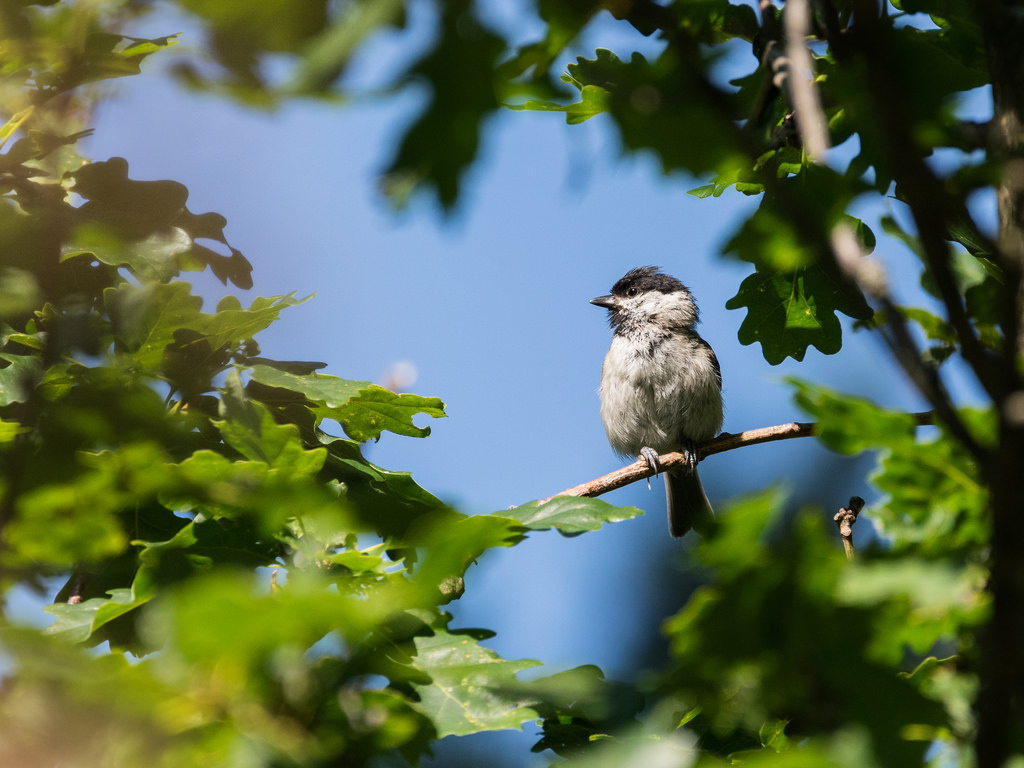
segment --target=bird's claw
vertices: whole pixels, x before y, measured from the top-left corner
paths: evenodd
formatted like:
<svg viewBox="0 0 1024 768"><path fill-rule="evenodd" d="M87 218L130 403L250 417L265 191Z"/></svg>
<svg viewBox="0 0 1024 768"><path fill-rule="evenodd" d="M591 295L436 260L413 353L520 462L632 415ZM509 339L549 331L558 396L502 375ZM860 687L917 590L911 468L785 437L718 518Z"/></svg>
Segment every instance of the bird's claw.
<svg viewBox="0 0 1024 768"><path fill-rule="evenodd" d="M649 447L646 446L641 448L640 453L640 458L644 460L652 471L656 474L660 473L661 469L661 464L658 452Z"/></svg>
<svg viewBox="0 0 1024 768"><path fill-rule="evenodd" d="M640 449L640 458L646 462L649 468L656 474L660 473L661 465L658 452L649 447L645 446ZM650 489L650 476L647 480L649 491Z"/></svg>
<svg viewBox="0 0 1024 768"><path fill-rule="evenodd" d="M696 472L699 459L696 445L690 440L685 440L681 451L684 455L686 460L686 467L691 474Z"/></svg>

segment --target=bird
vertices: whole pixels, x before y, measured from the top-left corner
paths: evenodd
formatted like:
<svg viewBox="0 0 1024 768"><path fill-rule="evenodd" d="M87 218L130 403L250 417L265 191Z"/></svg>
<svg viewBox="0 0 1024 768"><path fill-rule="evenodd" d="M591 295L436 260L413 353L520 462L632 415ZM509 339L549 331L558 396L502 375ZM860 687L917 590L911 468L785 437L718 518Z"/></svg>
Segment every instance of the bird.
<svg viewBox="0 0 1024 768"><path fill-rule="evenodd" d="M722 377L719 362L711 346L698 334L699 309L689 288L654 265L634 268L615 283L610 294L591 299L590 303L608 310L608 319L613 332L611 344L602 364L600 391L601 403L600 414L611 448L621 456L643 458L654 472L660 471L659 454L681 450L687 457L687 467L665 471L669 532L674 537L681 537L696 525L713 519L713 512L698 475L696 445L714 437L721 430L723 419Z"/></svg>

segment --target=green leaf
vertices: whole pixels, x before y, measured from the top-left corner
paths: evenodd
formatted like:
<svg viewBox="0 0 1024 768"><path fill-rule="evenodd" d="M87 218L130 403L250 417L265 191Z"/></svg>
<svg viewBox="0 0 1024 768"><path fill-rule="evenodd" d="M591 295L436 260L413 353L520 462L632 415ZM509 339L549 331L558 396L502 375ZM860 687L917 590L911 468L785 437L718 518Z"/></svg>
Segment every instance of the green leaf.
<svg viewBox="0 0 1024 768"><path fill-rule="evenodd" d="M853 455L869 450L885 447L900 447L914 443L917 421L909 414L885 409L864 398L842 394L814 384L789 377L788 382L796 388L795 401L798 406L817 420L817 437L830 448L842 454Z"/></svg>
<svg viewBox="0 0 1024 768"><path fill-rule="evenodd" d="M730 501L721 515L716 518L716 523L708 536L702 537L699 541L696 554L700 562L713 568L724 579L738 578L738 574L766 567L771 558L766 544L773 522L778 516L786 501L784 493L776 489L767 489Z"/></svg>
<svg viewBox="0 0 1024 768"><path fill-rule="evenodd" d="M549 749L563 757L577 756L596 739L623 732L635 727L638 716L648 702L645 696L632 685L607 681L600 669L590 664L561 672L520 685L520 694L537 701L532 705L542 719L543 736L532 748L533 753Z"/></svg>
<svg viewBox="0 0 1024 768"><path fill-rule="evenodd" d="M218 214L192 214L185 206L189 190L175 181L139 181L128 178L128 162L117 156L107 161L87 163L69 175L75 180L74 191L88 200L74 211L76 225L62 248L62 258L66 260L87 253L106 264L117 267L126 266L144 282L163 282L177 275L180 269L209 265L222 282L230 280L243 289L251 287L251 266L242 254L228 244L223 234L224 219ZM215 239L225 244L231 252L230 257L220 255L194 242L197 237Z"/></svg>
<svg viewBox="0 0 1024 768"><path fill-rule="evenodd" d="M42 291L37 277L29 270L16 267L0 265L0 319L7 319L15 322L17 318L30 315L44 302Z"/></svg>
<svg viewBox="0 0 1024 768"><path fill-rule="evenodd" d="M364 551L348 550L327 554L322 558L326 562L343 567L355 575L383 574L394 570L394 563L383 559L380 555L370 554Z"/></svg>
<svg viewBox="0 0 1024 768"><path fill-rule="evenodd" d="M238 76L250 75L246 67L251 67L259 54L269 52L298 52L323 30L328 20L327 3L322 0L268 0L256 6L234 0L182 0L181 5L207 22L216 33L215 42L218 57L224 65L235 70Z"/></svg>
<svg viewBox="0 0 1024 768"><path fill-rule="evenodd" d="M917 550L926 553L959 552L977 557L991 534L987 491L974 461L959 442L943 433L932 439L899 446L883 456L879 467L870 479L886 496L882 504L872 509L872 516L896 548ZM993 413L964 411L960 412L982 444L989 444L993 437L994 422Z"/></svg>
<svg viewBox="0 0 1024 768"><path fill-rule="evenodd" d="M103 294L104 303L111 317L114 333L125 350L130 353L142 371L151 372L159 369L163 361L165 348L174 341L174 332L182 328L200 322L202 299L192 294L190 286L182 281L141 287L125 283L115 288L107 288Z"/></svg>
<svg viewBox="0 0 1024 768"><path fill-rule="evenodd" d="M692 737L683 732L675 733L637 736L633 735L613 736L606 734L595 734L589 739L595 743L582 754L570 754L575 759L563 764L577 768L621 768L625 766L668 766L687 768L694 765L696 745Z"/></svg>
<svg viewBox="0 0 1024 768"><path fill-rule="evenodd" d="M923 309L914 307L898 307L899 311L906 319L916 322L925 333L928 339L940 341L949 346L955 345L957 338L956 332L947 321Z"/></svg>
<svg viewBox="0 0 1024 768"><path fill-rule="evenodd" d="M722 251L758 266L759 270L775 272L792 273L812 265L817 259L817 255L805 245L803 237L790 223L774 210L763 205L742 224L739 230L725 246Z"/></svg>
<svg viewBox="0 0 1024 768"><path fill-rule="evenodd" d="M579 124L597 115L608 111L608 92L603 88L592 85L584 85L580 90L580 101L565 105L550 101L540 101L532 100L520 105L506 105L509 109L516 110L558 112L565 112L567 125Z"/></svg>
<svg viewBox="0 0 1024 768"><path fill-rule="evenodd" d="M977 629L990 617L991 599L983 590L986 573L979 565L956 563L952 559L929 561L915 557L903 557L874 562L859 563L843 572L836 588L836 599L845 605L860 605L876 609L876 633L884 642L876 642L871 650L882 661L895 665L900 664L908 647L918 654L930 652L936 645ZM877 610L882 603L889 603L886 611Z"/></svg>
<svg viewBox="0 0 1024 768"><path fill-rule="evenodd" d="M445 416L443 402L438 398L430 398L409 394L396 394L367 382L351 381L323 374L297 375L263 365L253 365L251 369L253 380L268 386L285 388L302 394L316 405L314 411L319 419L327 418L337 420L352 439L361 442L378 438L384 430L405 436L426 437L430 432L429 427L417 427L412 421L413 416L422 413L438 418Z"/></svg>
<svg viewBox="0 0 1024 768"><path fill-rule="evenodd" d="M431 680L430 684L413 685L421 700L413 706L434 721L439 736L462 735L492 730L521 729L524 721L538 717L528 702L510 694L518 682L516 675L523 670L538 666L540 662L532 660L507 661L480 644L471 633L437 629L432 636L415 638L415 667L427 673Z"/></svg>
<svg viewBox="0 0 1024 768"><path fill-rule="evenodd" d="M416 570L416 578L425 582L431 588L440 586L462 577L471 564L489 549L513 546L524 539L525 527L512 518L490 515L467 516L444 509L432 511L417 517L401 537L403 543L414 545L424 550L421 563Z"/></svg>
<svg viewBox="0 0 1024 768"><path fill-rule="evenodd" d="M80 69L74 73L74 84L93 82L107 79L140 74L142 61L151 54L176 44L176 35L151 39L131 37L103 32L94 32L86 38L84 48L84 61ZM70 87L71 83L67 83L65 87Z"/></svg>
<svg viewBox="0 0 1024 768"><path fill-rule="evenodd" d="M435 418L445 418L444 404L439 398L405 394L397 395L381 387L371 385L340 407L325 413L341 422L350 437L361 442L378 438L384 430L411 437L427 437L430 433L430 427L419 427L412 423L412 416L423 413Z"/></svg>
<svg viewBox="0 0 1024 768"><path fill-rule="evenodd" d="M150 441L123 444L116 450L80 454L77 458L79 465L69 478L54 477L52 481L21 492L16 501L16 516L8 523L5 533L7 545L5 556L10 563L41 562L64 568L74 564L96 562L123 552L129 540L119 516L125 509L133 509L152 502L157 495L175 486L176 478L160 447ZM89 413L83 409L78 415L85 416Z"/></svg>
<svg viewBox="0 0 1024 768"><path fill-rule="evenodd" d="M207 336L211 347L216 348L232 342L240 342L250 339L276 321L283 309L303 304L313 297L309 296L299 299L294 298L294 292L284 296L264 297L256 297L247 310L240 307L220 308L214 315L203 315L202 318L189 326Z"/></svg>
<svg viewBox="0 0 1024 768"><path fill-rule="evenodd" d="M27 402L42 371L41 361L35 355L16 355L0 353L0 359L7 364L0 370L0 405L9 405L13 403Z"/></svg>
<svg viewBox="0 0 1024 768"><path fill-rule="evenodd" d="M93 598L76 604L58 603L44 607L44 611L57 617L55 622L44 630L44 634L60 636L70 642L82 643L88 640L100 627L146 603L152 595L137 599L132 589L110 589L109 598Z"/></svg>
<svg viewBox="0 0 1024 768"><path fill-rule="evenodd" d="M0 448L5 447L14 442L19 435L24 433L28 430L17 422L0 419Z"/></svg>
<svg viewBox="0 0 1024 768"><path fill-rule="evenodd" d="M374 629L388 615L401 609L400 602L388 606L381 596L366 600L357 600L329 588L328 583L311 574L292 573L284 586L273 589L242 572L222 572L182 583L155 611L149 620L151 632L159 631L167 639L168 651L197 668L215 668L222 665L240 675L263 675L261 669L283 648L290 646L305 650L335 629L355 642ZM244 696L244 689L236 688L233 695Z"/></svg>
<svg viewBox="0 0 1024 768"><path fill-rule="evenodd" d="M127 240L140 240L170 225L185 208L188 192L184 185L173 181L136 181L128 177L129 164L124 158L116 157L87 164L71 175L75 182L74 191L88 201L77 209L83 223L94 222Z"/></svg>
<svg viewBox="0 0 1024 768"><path fill-rule="evenodd" d="M699 199L705 199L712 196L719 196L722 191L719 185L713 183L711 184L703 185L687 191L687 193L696 197Z"/></svg>
<svg viewBox="0 0 1024 768"><path fill-rule="evenodd" d="M402 138L395 157L387 171L384 187L396 205L402 205L411 189L424 185L435 194L444 208L449 211L457 200L462 175L476 156L481 122L500 107L495 71L504 47L503 41L481 24L469 3L449 2L442 5L439 31L433 47L406 73L405 82L414 82L423 79L432 84L431 97L426 108Z"/></svg>
<svg viewBox="0 0 1024 768"><path fill-rule="evenodd" d="M305 49L288 90L298 93L316 93L330 88L334 82L347 68L351 59L369 36L388 27L401 26L404 20L405 3L400 0L379 0L369 3L358 3L329 21L324 30Z"/></svg>
<svg viewBox="0 0 1024 768"><path fill-rule="evenodd" d="M225 518L236 524L252 526L256 532L253 536L264 542L280 536L288 522L298 517L322 518L338 525L349 525L348 508L336 487L312 481L323 457L321 451L303 451L299 446L289 447L270 466L261 461L233 461L214 451L197 450L174 467L178 485L161 493L159 500L164 507L182 512L200 513L206 518Z"/></svg>
<svg viewBox="0 0 1024 768"><path fill-rule="evenodd" d="M278 425L264 405L248 398L245 393L238 370L234 369L228 373L224 388L221 390L220 411L223 420L215 423L226 442L250 460L261 461L280 468L286 466L293 475L299 477L312 477L318 472L326 456L326 450L321 448L316 451L304 452L297 428L292 425Z"/></svg>
<svg viewBox="0 0 1024 768"><path fill-rule="evenodd" d="M749 737L754 748L764 740L764 723L786 719L794 726L788 740L835 733L835 727L853 723L870 734L878 764L887 768L921 763L928 745L905 732L906 723L939 729L948 721L940 704L928 698L867 650L873 642L902 651L902 644L877 631L872 619L883 607L843 605L835 600L836 584L848 564L832 533L825 528L820 511L805 510L786 523L780 517L782 499L748 499L739 520L734 519L735 507L718 518L722 531L700 541L695 554L714 572L711 583L697 590L684 608L664 625L672 647L671 689L686 702L698 702L702 708L700 718L712 744L740 744ZM767 515L782 525L763 536L763 518ZM850 690L871 691L871 696L850 696Z"/></svg>
<svg viewBox="0 0 1024 768"><path fill-rule="evenodd" d="M267 386L286 389L302 394L309 400L327 409L337 408L370 386L370 382L348 380L326 374L315 373L309 374L298 374L261 364L250 366L252 379Z"/></svg>
<svg viewBox="0 0 1024 768"><path fill-rule="evenodd" d="M763 746L768 747L777 752L785 752L789 747L788 738L784 730L788 724L787 720L778 719L774 719L765 722L761 727L759 733L759 737Z"/></svg>
<svg viewBox="0 0 1024 768"><path fill-rule="evenodd" d="M273 565L282 548L274 541L266 541L252 528L236 521L198 517L183 526L168 539L161 541L132 541L133 546L140 547L138 558L139 567L132 584L132 593L146 599L157 595L163 587L211 569L215 566L238 566L252 568Z"/></svg>
<svg viewBox="0 0 1024 768"><path fill-rule="evenodd" d="M792 272L764 270L760 267L743 281L737 294L726 303L728 309L748 308L738 334L740 342L745 345L761 343L763 357L772 365L780 364L787 356L801 361L810 345L824 354L834 354L841 349L842 331L836 313L840 312L856 319L868 319L872 313L862 294L841 278L832 267L818 263Z"/></svg>
<svg viewBox="0 0 1024 768"><path fill-rule="evenodd" d="M345 498L368 527L383 536L404 537L410 525L422 516L446 508L445 504L416 483L408 472L389 471L375 466L360 457L359 461L348 457L343 464L344 473L339 473L345 484ZM349 441L335 440L330 444L332 454L336 453L339 445L359 446Z"/></svg>
<svg viewBox="0 0 1024 768"><path fill-rule="evenodd" d="M728 111L722 109L722 103L729 100L726 94L695 87L691 79L680 75L676 52L669 46L653 64L636 52L627 63L607 49L597 49L594 59L579 58L567 67L572 82L580 88L591 86L608 92L601 105L616 119L625 146L633 151L652 150L659 156L664 171L683 169L699 174L744 163L738 130Z"/></svg>
<svg viewBox="0 0 1024 768"><path fill-rule="evenodd" d="M531 530L547 530L553 528L566 535L583 533L600 529L605 523L614 523L630 519L644 514L642 510L634 507L620 507L614 506L600 499L582 497L558 496L546 501L536 501L521 505L495 514L515 520Z"/></svg>
<svg viewBox="0 0 1024 768"><path fill-rule="evenodd" d="M68 248L62 255L62 261L88 254L100 262L116 267L124 266L145 283L153 282L160 283L167 281L179 274L179 256L188 252L192 245L192 240L184 230L169 226L149 234L142 239L126 241L117 232L100 223L92 222L76 227Z"/></svg>

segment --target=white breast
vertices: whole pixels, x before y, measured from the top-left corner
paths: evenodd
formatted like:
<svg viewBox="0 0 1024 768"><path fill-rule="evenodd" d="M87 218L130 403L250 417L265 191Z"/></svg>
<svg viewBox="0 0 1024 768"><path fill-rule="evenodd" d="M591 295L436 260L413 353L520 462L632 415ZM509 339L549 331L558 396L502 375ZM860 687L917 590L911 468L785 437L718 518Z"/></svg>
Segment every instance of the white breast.
<svg viewBox="0 0 1024 768"><path fill-rule="evenodd" d="M720 387L712 359L695 332L676 333L667 338L644 340L615 335L602 368L601 397L601 414L611 447L622 455L636 456L644 446L662 453L680 449L684 440L700 442L711 438L720 430L723 418Z"/></svg>

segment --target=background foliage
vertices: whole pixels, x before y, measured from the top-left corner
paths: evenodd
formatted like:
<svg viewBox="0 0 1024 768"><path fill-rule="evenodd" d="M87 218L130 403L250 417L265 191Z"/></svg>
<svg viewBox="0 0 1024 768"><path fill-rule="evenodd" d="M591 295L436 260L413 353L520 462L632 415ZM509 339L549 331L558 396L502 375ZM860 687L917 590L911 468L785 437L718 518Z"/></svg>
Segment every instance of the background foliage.
<svg viewBox="0 0 1024 768"><path fill-rule="evenodd" d="M724 0L590 4L542 0L535 9L547 32L534 43L516 48L482 22L476 5L440 2L435 40L388 88L429 83L429 97L398 143L383 186L396 202L424 193L454 207L488 116L503 107L562 113L571 125L600 115L615 122L627 150L654 152L667 174L681 169L708 179L692 192L712 207L717 197L738 192L761 200L755 212L738 224L724 251L750 267L728 306L746 312L738 337L773 363L842 350L841 314L880 337L936 412L939 428L918 434L915 419L809 382L793 381L797 401L819 424L819 438L838 453L881 452L872 482L887 495L874 514L886 541L850 562L812 509L794 513L774 489L734 502L692 553L705 583L664 626L672 661L631 681L609 681L593 666L521 679L539 661L503 659L487 647L488 631L453 627L446 606L464 594L464 574L490 549L517 546L531 530L580 534L640 513L594 500L565 498L472 517L450 508L408 476L369 462L362 447L385 433L424 438L444 403L326 374L324 363L266 359L255 337L301 300L292 295L223 300L209 313L182 274L208 270L227 286L251 288L251 265L228 240L222 215L191 211L181 183L135 179L124 158L88 160L77 153L105 79L132 75L178 40L122 34L148 3L3 3L0 253L0 561L4 591L27 584L54 595L53 622L42 634L5 619L0 634L7 658L0 753L5 764L344 765L417 763L440 737L539 724L537 750L583 764L998 765L1024 758L1024 579L1022 493L1016 483L1024 453L1020 358L1022 306L1020 24L1011 3L833 1L731 4ZM338 95L340 78L373 33L407 23L403 2L234 3L181 0L208 34L208 56L185 60L177 74L191 86L265 107L310 95ZM656 58L598 49L569 63L564 52L597 13L665 43ZM897 305L887 281L881 235L910 247L941 311ZM948 397L943 363L963 359L990 401L970 411ZM891 195L914 225L854 218L863 199ZM963 119L957 94L990 85L994 120L983 125ZM748 76L723 83L715 61L738 48L751 54ZM979 194L998 199L999 230L988 233L973 219ZM848 141L859 147L847 160L826 150Z"/></svg>

